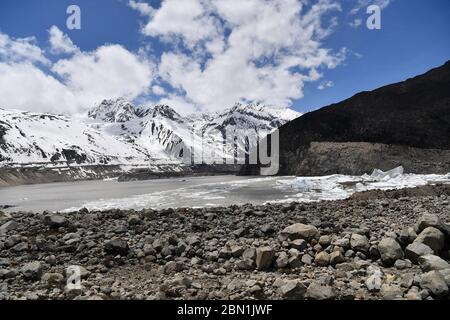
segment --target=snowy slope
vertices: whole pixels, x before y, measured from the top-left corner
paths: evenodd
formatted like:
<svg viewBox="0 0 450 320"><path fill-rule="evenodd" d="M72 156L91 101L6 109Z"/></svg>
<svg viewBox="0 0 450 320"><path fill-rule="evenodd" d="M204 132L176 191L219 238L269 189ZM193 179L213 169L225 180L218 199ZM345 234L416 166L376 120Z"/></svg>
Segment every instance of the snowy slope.
<svg viewBox="0 0 450 320"><path fill-rule="evenodd" d="M104 101L90 110L86 118L78 118L56 115L25 112L0 110L0 163L20 163L18 164L68 162L82 164L143 164L153 161L174 163L180 160L181 149L194 151L196 158L213 154L220 157L233 157L234 150L223 148L223 140L227 131L239 137L259 135L264 136L288 121L300 115L293 110L269 108L259 105L238 105L219 113L186 116L182 116L170 107L165 105L149 106L135 106L122 99ZM245 142L243 138L238 140L238 147L244 149Z"/></svg>

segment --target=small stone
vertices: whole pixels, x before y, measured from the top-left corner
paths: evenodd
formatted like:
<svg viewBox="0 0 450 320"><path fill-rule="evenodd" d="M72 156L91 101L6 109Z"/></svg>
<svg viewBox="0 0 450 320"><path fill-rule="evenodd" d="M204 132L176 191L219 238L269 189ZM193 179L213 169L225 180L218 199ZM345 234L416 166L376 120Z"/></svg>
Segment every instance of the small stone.
<svg viewBox="0 0 450 320"><path fill-rule="evenodd" d="M300 268L302 264L302 263L298 256L294 256L290 258L289 259L288 263L290 268L294 269L296 268Z"/></svg>
<svg viewBox="0 0 450 320"><path fill-rule="evenodd" d="M319 238L319 244L324 248L330 245L331 241L330 236L326 235L324 235Z"/></svg>
<svg viewBox="0 0 450 320"><path fill-rule="evenodd" d="M319 253L315 256L315 264L318 266L328 266L330 262L330 256L327 252L323 251Z"/></svg>
<svg viewBox="0 0 450 320"><path fill-rule="evenodd" d="M236 258L241 257L244 251L244 249L242 247L238 246L233 246L230 248L231 254L232 256Z"/></svg>
<svg viewBox="0 0 450 320"><path fill-rule="evenodd" d="M303 239L295 239L297 240L293 240L290 244L291 247L296 249L300 251L301 251L307 248L307 242Z"/></svg>
<svg viewBox="0 0 450 320"><path fill-rule="evenodd" d="M313 281L308 287L306 292L306 296L308 299L317 300L329 300L334 298L335 294L332 287L331 286L322 284L317 281Z"/></svg>
<svg viewBox="0 0 450 320"><path fill-rule="evenodd" d="M420 242L413 242L406 247L405 252L405 257L409 259L414 263L418 263L418 261L419 257L424 255L433 254L433 250L428 246Z"/></svg>
<svg viewBox="0 0 450 320"><path fill-rule="evenodd" d="M313 259L312 255L306 254L302 256L301 261L304 264L308 265L312 265Z"/></svg>
<svg viewBox="0 0 450 320"><path fill-rule="evenodd" d="M51 228L57 229L58 228L67 226L67 219L60 215L52 214L50 215L46 215L44 218L44 224L50 227Z"/></svg>
<svg viewBox="0 0 450 320"><path fill-rule="evenodd" d="M368 240L366 236L354 233L354 234L351 235L350 244L350 245L352 249L364 252L368 252L370 245Z"/></svg>
<svg viewBox="0 0 450 320"><path fill-rule="evenodd" d="M375 291L379 291L381 288L382 283L381 272L378 272L371 275L367 278L365 283L368 290L372 292Z"/></svg>
<svg viewBox="0 0 450 320"><path fill-rule="evenodd" d="M384 300L392 300L399 299L403 298L403 292L399 286L398 285L388 284L384 284L381 286L380 293L381 295Z"/></svg>
<svg viewBox="0 0 450 320"><path fill-rule="evenodd" d="M414 241L415 242L417 242L422 243L430 247L436 254L438 253L444 248L445 244L445 236L440 230L433 227L427 227L420 233Z"/></svg>
<svg viewBox="0 0 450 320"><path fill-rule="evenodd" d="M424 272L426 272L434 270L439 270L446 269L450 268L450 264L438 256L429 254L428 255L424 255L420 257L419 256L418 262L421 268Z"/></svg>
<svg viewBox="0 0 450 320"><path fill-rule="evenodd" d="M129 247L127 241L123 240L110 240L112 241L108 241L104 246L104 249L106 253L114 255L120 255L125 256L127 255L129 251Z"/></svg>
<svg viewBox="0 0 450 320"><path fill-rule="evenodd" d="M422 289L426 289L427 290L435 296L440 297L442 297L448 294L449 290L449 288L443 275L438 271L431 271L422 275L421 278L420 285Z"/></svg>
<svg viewBox="0 0 450 320"><path fill-rule="evenodd" d="M26 279L33 280L38 280L41 278L42 272L42 266L40 262L39 261L36 261L28 263L21 269L22 273Z"/></svg>
<svg viewBox="0 0 450 320"><path fill-rule="evenodd" d="M0 269L0 279L10 279L14 278L18 275L18 271L14 269Z"/></svg>
<svg viewBox="0 0 450 320"><path fill-rule="evenodd" d="M272 248L268 247L261 247L256 250L256 263L258 270L262 270L269 269L271 266L275 255L275 251Z"/></svg>
<svg viewBox="0 0 450 320"><path fill-rule="evenodd" d="M299 239L304 239L309 240L315 238L319 236L319 233L316 227L311 225L308 225L300 223L297 223L287 227L283 230L281 232L281 236L288 239L292 240Z"/></svg>
<svg viewBox="0 0 450 320"><path fill-rule="evenodd" d="M254 261L256 261L256 249L254 248L247 248L242 254L242 258L244 259L248 259Z"/></svg>
<svg viewBox="0 0 450 320"><path fill-rule="evenodd" d="M275 262L275 267L279 269L287 267L289 263L289 259L286 253L285 252L281 252Z"/></svg>
<svg viewBox="0 0 450 320"><path fill-rule="evenodd" d="M392 238L383 238L378 245L378 249L380 253L381 258L384 264L388 266L392 266L395 262L396 260L401 259L403 258L404 254L402 249L398 242Z"/></svg>
<svg viewBox="0 0 450 320"><path fill-rule="evenodd" d="M333 267L338 264L341 263L345 262L345 258L344 257L340 251L333 251L330 255L330 263Z"/></svg>
<svg viewBox="0 0 450 320"><path fill-rule="evenodd" d="M128 219L128 224L131 226L142 224L142 221L138 215L131 215Z"/></svg>
<svg viewBox="0 0 450 320"><path fill-rule="evenodd" d="M64 277L62 274L56 273L45 273L42 277L42 279L40 279L48 284L48 285L53 286L57 286L61 285L64 281Z"/></svg>
<svg viewBox="0 0 450 320"><path fill-rule="evenodd" d="M163 270L164 274L170 274L181 271L182 269L182 265L179 263L175 261L168 261L164 266Z"/></svg>
<svg viewBox="0 0 450 320"><path fill-rule="evenodd" d="M284 299L291 300L299 300L303 299L307 290L306 286L299 281L295 280L289 280L284 283L279 289L281 295Z"/></svg>
<svg viewBox="0 0 450 320"><path fill-rule="evenodd" d="M411 265L411 261L407 260L399 259L395 261L394 266L395 268L399 270L403 270L407 268L411 268L412 264Z"/></svg>

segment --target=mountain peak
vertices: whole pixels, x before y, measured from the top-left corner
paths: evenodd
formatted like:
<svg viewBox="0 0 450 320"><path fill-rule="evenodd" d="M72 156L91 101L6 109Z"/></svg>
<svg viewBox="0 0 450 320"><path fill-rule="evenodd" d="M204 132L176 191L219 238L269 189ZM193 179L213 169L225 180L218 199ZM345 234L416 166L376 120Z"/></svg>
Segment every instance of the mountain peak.
<svg viewBox="0 0 450 320"><path fill-rule="evenodd" d="M102 120L106 122L125 122L130 120L136 116L136 108L129 102L122 98L116 99L107 99L103 100L100 104L92 109L88 112L88 116L93 119Z"/></svg>

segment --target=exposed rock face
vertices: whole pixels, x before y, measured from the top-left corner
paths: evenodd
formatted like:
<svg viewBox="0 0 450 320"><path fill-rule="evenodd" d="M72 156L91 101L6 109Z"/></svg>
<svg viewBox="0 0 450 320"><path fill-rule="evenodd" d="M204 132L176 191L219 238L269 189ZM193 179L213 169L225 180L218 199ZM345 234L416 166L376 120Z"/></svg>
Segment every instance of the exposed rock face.
<svg viewBox="0 0 450 320"><path fill-rule="evenodd" d="M286 124L279 129L280 145L280 169L279 174L318 175L334 173L362 174L375 168L388 169L383 166L396 167L400 162L407 172L446 172L450 171L449 153L450 147L450 92L450 61L445 64L424 74L402 82L386 86L370 92L362 92L346 100L306 114ZM241 172L249 174L259 172L257 167L245 166ZM340 143L352 143L344 145Z"/></svg>

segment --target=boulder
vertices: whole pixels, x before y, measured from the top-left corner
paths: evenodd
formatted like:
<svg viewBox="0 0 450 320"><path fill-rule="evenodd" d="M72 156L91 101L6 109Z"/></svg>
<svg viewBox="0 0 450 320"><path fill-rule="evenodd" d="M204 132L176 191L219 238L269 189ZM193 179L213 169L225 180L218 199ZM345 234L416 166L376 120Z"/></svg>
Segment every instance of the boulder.
<svg viewBox="0 0 450 320"><path fill-rule="evenodd" d="M416 231L419 233L423 231L425 229L429 227L433 227L439 230L448 236L450 236L450 226L444 223L437 215L433 214L424 214L419 220L416 225Z"/></svg>
<svg viewBox="0 0 450 320"><path fill-rule="evenodd" d="M433 250L428 246L420 242L413 242L406 247L405 252L405 257L412 261L414 263L418 263L419 256L420 257L424 255L433 254Z"/></svg>
<svg viewBox="0 0 450 320"><path fill-rule="evenodd" d="M364 252L368 252L370 245L368 240L366 236L354 233L354 234L351 235L350 241L350 245L352 249Z"/></svg>
<svg viewBox="0 0 450 320"><path fill-rule="evenodd" d="M283 298L289 300L299 300L304 299L305 294L307 289L306 286L299 281L295 280L289 280L284 283L284 284L280 286L279 290L282 297Z"/></svg>
<svg viewBox="0 0 450 320"><path fill-rule="evenodd" d="M330 263L333 267L338 264L341 263L345 262L345 258L344 257L340 251L333 251L330 255Z"/></svg>
<svg viewBox="0 0 450 320"><path fill-rule="evenodd" d="M275 252L272 248L268 247L261 247L256 250L256 265L258 269L258 270L262 270L269 269L272 265L275 254Z"/></svg>
<svg viewBox="0 0 450 320"><path fill-rule="evenodd" d="M308 299L315 300L329 300L334 298L335 294L332 287L328 285L321 284L321 283L317 281L313 281L308 287L308 288L306 292L306 296Z"/></svg>
<svg viewBox="0 0 450 320"><path fill-rule="evenodd" d="M45 225L50 226L48 227L56 229L58 228L67 226L67 219L64 217L60 215L52 214L48 215L46 215L43 220Z"/></svg>
<svg viewBox="0 0 450 320"><path fill-rule="evenodd" d="M398 259L402 259L404 255L403 251L400 245L397 241L392 238L383 238L378 245L378 250L380 254L382 260L384 264L388 266L392 266L395 262Z"/></svg>
<svg viewBox="0 0 450 320"><path fill-rule="evenodd" d="M433 295L438 297L442 297L447 295L449 291L449 288L443 275L438 271L431 271L422 275L420 279L420 287L429 291Z"/></svg>
<svg viewBox="0 0 450 320"><path fill-rule="evenodd" d="M41 264L38 260L33 262L28 263L22 267L22 273L25 278L31 280L38 280L41 278L43 269Z"/></svg>
<svg viewBox="0 0 450 320"><path fill-rule="evenodd" d="M414 241L415 242L423 243L424 244L430 247L436 254L438 253L444 248L445 244L445 236L443 232L438 229L433 227L427 227L420 233Z"/></svg>
<svg viewBox="0 0 450 320"><path fill-rule="evenodd" d="M106 253L114 255L120 255L125 256L127 255L129 251L129 247L127 241L123 240L110 240L104 245L104 249Z"/></svg>
<svg viewBox="0 0 450 320"><path fill-rule="evenodd" d="M287 227L283 230L281 232L281 236L288 239L292 240L299 239L304 239L309 240L315 238L319 236L319 233L316 227L311 225L308 225L300 223L297 223Z"/></svg>
<svg viewBox="0 0 450 320"><path fill-rule="evenodd" d="M450 264L438 256L430 254L428 254L422 256L418 258L418 262L422 270L425 272L436 270L441 270L450 268Z"/></svg>
<svg viewBox="0 0 450 320"><path fill-rule="evenodd" d="M330 262L330 256L327 252L323 251L316 254L315 259L315 261L314 259L316 265L319 266L328 266Z"/></svg>

